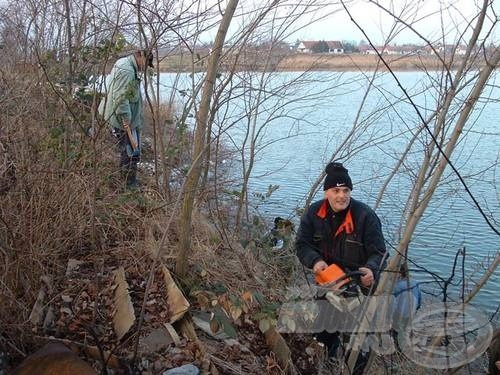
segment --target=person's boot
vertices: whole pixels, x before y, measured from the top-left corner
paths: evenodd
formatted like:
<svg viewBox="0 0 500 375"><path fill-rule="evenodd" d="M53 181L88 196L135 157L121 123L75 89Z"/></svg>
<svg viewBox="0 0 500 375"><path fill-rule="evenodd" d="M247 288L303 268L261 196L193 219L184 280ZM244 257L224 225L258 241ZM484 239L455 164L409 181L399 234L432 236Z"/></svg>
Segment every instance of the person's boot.
<svg viewBox="0 0 500 375"><path fill-rule="evenodd" d="M135 172L133 175L131 174L128 175L126 181L126 189L129 191L137 191L140 189L140 185L139 182L136 177Z"/></svg>
<svg viewBox="0 0 500 375"><path fill-rule="evenodd" d="M137 179L137 173L136 168L131 167L133 168L128 169L125 175L125 179L126 185L125 187L127 191L137 191L140 189L140 185L138 180Z"/></svg>
<svg viewBox="0 0 500 375"><path fill-rule="evenodd" d="M126 188L127 192L128 191L134 192L139 190L140 188L139 184L137 180L138 179L127 179Z"/></svg>

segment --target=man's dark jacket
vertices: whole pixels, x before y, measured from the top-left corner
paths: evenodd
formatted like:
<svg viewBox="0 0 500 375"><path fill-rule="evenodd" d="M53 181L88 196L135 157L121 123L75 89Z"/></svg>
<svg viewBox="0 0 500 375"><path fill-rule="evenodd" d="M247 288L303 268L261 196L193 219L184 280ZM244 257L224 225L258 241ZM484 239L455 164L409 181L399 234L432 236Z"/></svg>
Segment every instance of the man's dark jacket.
<svg viewBox="0 0 500 375"><path fill-rule="evenodd" d="M308 210L302 217L296 240L296 249L298 258L304 266L311 268L318 260L323 260L328 264L334 263L340 266L345 270L356 270L360 267L366 267L371 269L375 278L378 278L382 260L386 251L380 220L373 210L366 205L351 198L350 206L343 214L341 227L346 221L349 209L353 224L353 229L348 226L336 234L339 226L335 224L334 213L326 199L313 203Z"/></svg>

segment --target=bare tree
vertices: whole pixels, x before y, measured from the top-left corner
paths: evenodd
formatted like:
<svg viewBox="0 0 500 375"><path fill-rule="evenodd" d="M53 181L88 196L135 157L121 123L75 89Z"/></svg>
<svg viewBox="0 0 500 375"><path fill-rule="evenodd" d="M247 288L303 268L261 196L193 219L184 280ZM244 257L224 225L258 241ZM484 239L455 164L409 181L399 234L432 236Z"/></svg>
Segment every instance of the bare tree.
<svg viewBox="0 0 500 375"><path fill-rule="evenodd" d="M187 260L190 249L191 219L195 192L197 188L199 179L201 172L201 164L205 150L205 143L208 117L211 99L214 87L218 64L221 54L227 32L239 0L231 0L228 4L220 24L209 61L199 110L197 114L197 122L195 131L194 150L193 154L194 156L193 164L190 169L185 186L185 192L179 225L179 250L176 262L176 271L180 276L184 276L187 271Z"/></svg>

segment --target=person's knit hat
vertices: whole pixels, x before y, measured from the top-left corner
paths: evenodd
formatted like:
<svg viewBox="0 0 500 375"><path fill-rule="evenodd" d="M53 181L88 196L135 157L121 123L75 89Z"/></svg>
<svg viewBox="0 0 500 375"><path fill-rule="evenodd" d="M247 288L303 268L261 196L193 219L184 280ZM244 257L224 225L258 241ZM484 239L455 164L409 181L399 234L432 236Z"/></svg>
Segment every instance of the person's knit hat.
<svg viewBox="0 0 500 375"><path fill-rule="evenodd" d="M324 182L324 189L325 191L333 187L341 187L345 186L352 190L353 188L352 182L347 169L340 163L336 162L332 162L327 165L325 169L326 175Z"/></svg>
<svg viewBox="0 0 500 375"><path fill-rule="evenodd" d="M147 50L144 50L144 54L146 62L146 65L152 68L154 68L154 56L152 52Z"/></svg>

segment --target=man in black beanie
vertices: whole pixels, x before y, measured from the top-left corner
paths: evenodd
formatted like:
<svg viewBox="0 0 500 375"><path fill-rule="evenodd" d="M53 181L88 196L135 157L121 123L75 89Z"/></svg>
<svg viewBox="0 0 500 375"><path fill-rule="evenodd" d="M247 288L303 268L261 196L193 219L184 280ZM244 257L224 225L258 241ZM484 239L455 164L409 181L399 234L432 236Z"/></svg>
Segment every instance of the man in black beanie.
<svg viewBox="0 0 500 375"><path fill-rule="evenodd" d="M296 249L297 255L302 264L317 274L333 263L339 266L346 272L359 270L362 274L360 281L363 292L367 294L369 290L373 288L381 269L385 266L386 254L385 243L379 218L372 209L363 203L351 198L351 193L353 185L347 169L340 163L333 162L328 164L325 169L324 192L325 198L312 204L302 217L296 240ZM335 356L340 341L336 332L332 333L325 331L318 334L317 339L328 347L330 356ZM361 373L365 363L357 363L354 373Z"/></svg>

